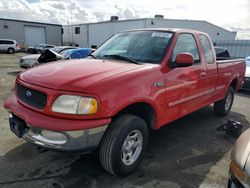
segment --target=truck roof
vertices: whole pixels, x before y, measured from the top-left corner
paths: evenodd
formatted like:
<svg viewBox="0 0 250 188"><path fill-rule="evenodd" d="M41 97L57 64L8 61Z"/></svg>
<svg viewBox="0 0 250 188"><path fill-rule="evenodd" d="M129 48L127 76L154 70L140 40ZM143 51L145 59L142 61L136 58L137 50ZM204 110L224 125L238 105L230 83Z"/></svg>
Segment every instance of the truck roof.
<svg viewBox="0 0 250 188"><path fill-rule="evenodd" d="M138 31L168 31L177 33L181 33L185 32L190 33L203 34L207 35L206 33L199 31L190 29L178 28L142 28L140 29L135 29L122 31L121 33L123 32Z"/></svg>

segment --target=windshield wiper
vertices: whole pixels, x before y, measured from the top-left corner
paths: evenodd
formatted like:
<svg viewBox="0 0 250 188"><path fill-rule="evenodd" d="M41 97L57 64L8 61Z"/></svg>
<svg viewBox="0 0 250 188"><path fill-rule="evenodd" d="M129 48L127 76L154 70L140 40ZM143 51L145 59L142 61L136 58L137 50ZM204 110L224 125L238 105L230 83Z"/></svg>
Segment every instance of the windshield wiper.
<svg viewBox="0 0 250 188"><path fill-rule="evenodd" d="M127 61L132 63L141 65L142 63L139 62L133 59L123 56L115 54L108 54L110 55L105 55L102 57L108 57L121 60Z"/></svg>

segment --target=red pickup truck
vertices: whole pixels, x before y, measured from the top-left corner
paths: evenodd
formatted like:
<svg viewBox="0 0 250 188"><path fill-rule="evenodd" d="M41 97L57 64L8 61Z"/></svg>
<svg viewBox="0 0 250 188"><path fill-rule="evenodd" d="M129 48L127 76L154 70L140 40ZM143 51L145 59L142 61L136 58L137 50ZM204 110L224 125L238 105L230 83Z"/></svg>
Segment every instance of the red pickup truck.
<svg viewBox="0 0 250 188"><path fill-rule="evenodd" d="M124 176L134 171L141 161L146 149L150 130L155 130L175 120L213 103L216 115L227 115L232 107L235 92L241 86L245 71L245 64L243 60L234 60L216 61L215 52L210 37L206 34L198 31L179 29L142 29L118 33L109 39L88 58L79 60L69 60L37 67L26 71L17 76L14 93L5 101L4 106L9 112L10 128L17 136L36 145L49 149L56 150L85 152L98 149L100 162L104 169L115 175Z"/></svg>

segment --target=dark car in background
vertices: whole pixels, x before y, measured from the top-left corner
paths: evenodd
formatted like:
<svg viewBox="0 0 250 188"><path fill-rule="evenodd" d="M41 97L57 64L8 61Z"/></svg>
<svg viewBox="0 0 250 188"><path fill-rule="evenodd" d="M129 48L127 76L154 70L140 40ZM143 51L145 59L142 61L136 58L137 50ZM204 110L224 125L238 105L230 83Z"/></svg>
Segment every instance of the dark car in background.
<svg viewBox="0 0 250 188"><path fill-rule="evenodd" d="M214 47L216 54L216 59L219 60L225 60L230 59L230 55L228 49L227 48L219 47Z"/></svg>
<svg viewBox="0 0 250 188"><path fill-rule="evenodd" d="M28 48L28 52L31 53L36 53L41 54L44 50L53 48L56 46L49 44L40 44L38 45L32 46Z"/></svg>
<svg viewBox="0 0 250 188"><path fill-rule="evenodd" d="M33 54L31 55L26 55L20 58L20 67L23 68L30 68L39 64L38 62L38 58L42 55L40 54ZM50 49L50 50L60 54L61 53L66 50L73 49L77 48L76 47L70 46L57 46L55 47Z"/></svg>

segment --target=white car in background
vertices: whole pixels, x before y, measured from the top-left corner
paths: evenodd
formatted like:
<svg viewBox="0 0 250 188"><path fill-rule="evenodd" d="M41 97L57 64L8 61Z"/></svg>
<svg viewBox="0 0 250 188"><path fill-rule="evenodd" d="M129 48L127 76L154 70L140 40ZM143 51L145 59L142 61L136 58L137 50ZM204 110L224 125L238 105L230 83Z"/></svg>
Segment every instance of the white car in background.
<svg viewBox="0 0 250 188"><path fill-rule="evenodd" d="M246 70L245 74L244 83L241 88L241 89L246 90L250 90L250 57L249 55L246 59L245 57L246 66Z"/></svg>
<svg viewBox="0 0 250 188"><path fill-rule="evenodd" d="M9 39L0 39L0 51L7 52L7 53L12 54L18 51L20 51L20 49L21 49L19 45L15 40Z"/></svg>

